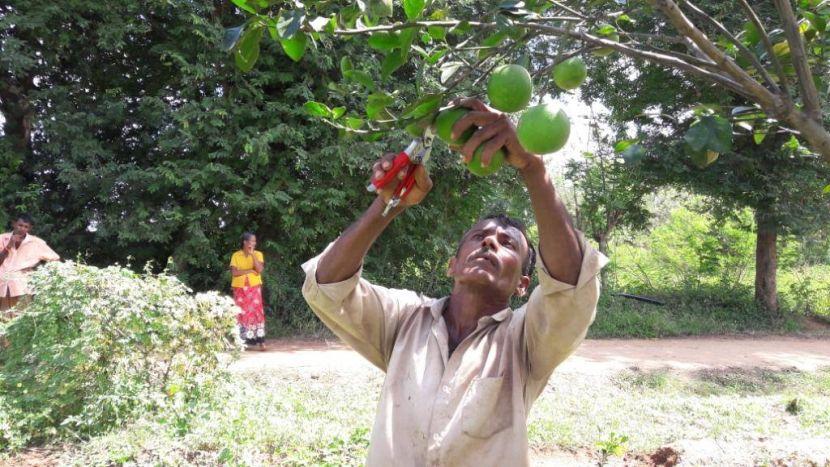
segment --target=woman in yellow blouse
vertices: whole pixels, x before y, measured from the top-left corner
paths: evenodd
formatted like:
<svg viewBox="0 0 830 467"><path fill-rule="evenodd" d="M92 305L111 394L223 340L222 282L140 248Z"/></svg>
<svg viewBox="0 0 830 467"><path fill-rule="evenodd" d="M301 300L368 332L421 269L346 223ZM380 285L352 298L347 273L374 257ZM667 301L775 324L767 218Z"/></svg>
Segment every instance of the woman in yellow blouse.
<svg viewBox="0 0 830 467"><path fill-rule="evenodd" d="M253 233L247 232L242 235L241 242L241 249L233 253L230 264L230 268L232 275L232 288L235 302L241 308L241 313L237 316L241 334L248 346L255 346L260 350L265 350L264 340L265 332L265 319L261 288L262 284L261 274L264 268L264 261L262 252L255 250L256 244L256 237Z"/></svg>

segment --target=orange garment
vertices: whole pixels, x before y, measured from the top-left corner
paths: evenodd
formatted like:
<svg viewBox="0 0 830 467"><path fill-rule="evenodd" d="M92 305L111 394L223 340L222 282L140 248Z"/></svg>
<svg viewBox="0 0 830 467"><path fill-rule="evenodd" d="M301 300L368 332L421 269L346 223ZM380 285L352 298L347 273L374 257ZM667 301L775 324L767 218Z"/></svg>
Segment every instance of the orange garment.
<svg viewBox="0 0 830 467"><path fill-rule="evenodd" d="M42 261L55 261L60 259L58 254L53 251L43 240L28 233L18 248L12 248L7 257L0 266L0 297L15 297L33 293L28 289L28 275L35 266ZM0 249L5 249L11 240L12 233L0 234Z"/></svg>

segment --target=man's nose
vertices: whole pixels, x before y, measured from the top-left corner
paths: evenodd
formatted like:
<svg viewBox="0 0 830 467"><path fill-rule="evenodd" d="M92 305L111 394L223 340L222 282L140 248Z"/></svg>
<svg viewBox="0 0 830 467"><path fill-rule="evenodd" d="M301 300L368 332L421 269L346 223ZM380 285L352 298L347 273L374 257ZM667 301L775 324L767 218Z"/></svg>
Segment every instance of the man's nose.
<svg viewBox="0 0 830 467"><path fill-rule="evenodd" d="M482 246L492 250L496 250L498 247L498 243L496 239L495 235L486 235L482 240Z"/></svg>

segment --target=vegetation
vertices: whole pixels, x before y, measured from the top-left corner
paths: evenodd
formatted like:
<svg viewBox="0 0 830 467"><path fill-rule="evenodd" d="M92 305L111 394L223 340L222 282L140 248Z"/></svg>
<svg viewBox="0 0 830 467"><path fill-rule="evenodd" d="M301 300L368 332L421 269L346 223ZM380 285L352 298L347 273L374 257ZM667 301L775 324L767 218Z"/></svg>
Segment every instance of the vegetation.
<svg viewBox="0 0 830 467"><path fill-rule="evenodd" d="M32 285L38 292L24 314L14 320L4 329L9 346L0 353L0 450L15 449L36 442L58 438L88 437L151 414L161 416L172 429L186 431L191 418L200 406L227 378L227 367L231 357L241 349L236 320L237 309L230 298L213 293L193 294L176 278L166 275L143 275L115 266L104 269L68 262L48 264L33 276Z"/></svg>
<svg viewBox="0 0 830 467"><path fill-rule="evenodd" d="M752 464L784 459L806 460L823 454L830 425L830 373L824 371L813 374L796 371L732 370L679 374L664 370L633 370L593 377L558 372L531 412L529 431L532 459L542 461L552 452L567 451L596 462L605 453L611 457L649 455L669 445L701 463ZM370 368L355 372L282 370L278 372L241 373L220 400L197 417L187 434L178 434L165 423L153 420L141 421L78 445L60 454L62 462L72 465L103 465L113 463L196 465L223 463L239 465L363 465L368 446L369 434L383 376ZM786 409L794 399L800 409L794 414ZM734 449L716 449L727 440Z"/></svg>

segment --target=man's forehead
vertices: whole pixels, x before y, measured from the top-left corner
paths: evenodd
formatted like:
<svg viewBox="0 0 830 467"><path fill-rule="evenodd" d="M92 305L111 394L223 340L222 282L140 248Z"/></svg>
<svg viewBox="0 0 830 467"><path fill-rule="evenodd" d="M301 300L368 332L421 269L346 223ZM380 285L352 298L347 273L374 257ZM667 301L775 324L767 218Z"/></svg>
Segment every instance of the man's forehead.
<svg viewBox="0 0 830 467"><path fill-rule="evenodd" d="M465 237L470 233L477 231L482 231L486 232L493 231L500 229L512 236L518 239L524 239L523 233L517 228L513 226L503 224L494 219L485 219L478 222L465 233Z"/></svg>

